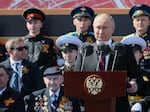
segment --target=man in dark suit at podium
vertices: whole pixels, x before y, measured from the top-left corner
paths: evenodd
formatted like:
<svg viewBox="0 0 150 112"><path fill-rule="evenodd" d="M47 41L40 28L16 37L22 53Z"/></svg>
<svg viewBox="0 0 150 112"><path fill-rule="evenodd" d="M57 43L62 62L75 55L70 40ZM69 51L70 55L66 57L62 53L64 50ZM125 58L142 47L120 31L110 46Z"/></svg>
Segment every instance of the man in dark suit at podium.
<svg viewBox="0 0 150 112"><path fill-rule="evenodd" d="M141 79L142 77L137 72L138 70L134 56L131 46L127 46L123 45L120 43L115 43L111 37L115 29L115 24L114 20L111 15L105 14L101 14L96 16L93 23L94 33L96 40L97 41L93 44L86 43L82 45L79 51L76 62L74 71L98 71L102 70L105 71L112 70L110 71L117 70L127 70L127 82L128 86L127 88L127 92L132 93L134 93L138 91L141 87L140 77ZM130 112L130 108L127 96L123 97L121 97L117 98L116 103L116 112ZM103 68L102 68L100 60L103 57L105 57L104 65ZM113 52L110 50L110 46L115 52L111 53ZM105 46L103 45L106 44L104 51L101 49Z"/></svg>

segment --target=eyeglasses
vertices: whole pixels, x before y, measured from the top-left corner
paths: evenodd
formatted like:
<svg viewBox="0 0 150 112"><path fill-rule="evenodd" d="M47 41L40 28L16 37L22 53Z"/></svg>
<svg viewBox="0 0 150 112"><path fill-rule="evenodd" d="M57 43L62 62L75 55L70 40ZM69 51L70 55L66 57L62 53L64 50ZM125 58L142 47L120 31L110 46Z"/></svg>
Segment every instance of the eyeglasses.
<svg viewBox="0 0 150 112"><path fill-rule="evenodd" d="M11 48L11 50L14 50L23 51L23 49L28 50L28 47L27 46L24 46L16 48Z"/></svg>

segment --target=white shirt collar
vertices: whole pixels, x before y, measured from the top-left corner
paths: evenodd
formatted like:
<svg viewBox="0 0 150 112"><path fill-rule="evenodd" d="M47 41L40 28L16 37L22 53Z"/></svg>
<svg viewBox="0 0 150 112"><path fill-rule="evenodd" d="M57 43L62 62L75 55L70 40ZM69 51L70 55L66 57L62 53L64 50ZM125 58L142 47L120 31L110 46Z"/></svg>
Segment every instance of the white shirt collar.
<svg viewBox="0 0 150 112"><path fill-rule="evenodd" d="M58 98L60 90L60 87L55 93L49 90L50 96L54 94L56 94Z"/></svg>
<svg viewBox="0 0 150 112"><path fill-rule="evenodd" d="M110 46L111 46L112 42L112 41L111 37L108 41L102 41L105 43ZM100 41L96 41L97 45L99 42Z"/></svg>
<svg viewBox="0 0 150 112"><path fill-rule="evenodd" d="M20 61L15 61L10 58L10 63L11 65L15 63L20 63L21 64L22 63L21 59Z"/></svg>

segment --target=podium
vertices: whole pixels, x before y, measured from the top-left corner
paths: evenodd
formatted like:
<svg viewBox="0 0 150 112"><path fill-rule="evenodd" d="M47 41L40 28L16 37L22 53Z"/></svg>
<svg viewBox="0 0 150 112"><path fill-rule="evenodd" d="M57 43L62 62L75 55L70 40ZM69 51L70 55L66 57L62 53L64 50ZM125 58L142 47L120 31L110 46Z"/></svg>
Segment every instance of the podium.
<svg viewBox="0 0 150 112"><path fill-rule="evenodd" d="M64 95L72 97L82 99L84 103L85 108L85 112L115 112L116 101L116 97L126 96L126 82L127 72L125 71L116 71L110 72L112 71L102 72L104 71L96 72L85 72L87 71L81 72L71 71L69 72L65 72L64 75Z"/></svg>

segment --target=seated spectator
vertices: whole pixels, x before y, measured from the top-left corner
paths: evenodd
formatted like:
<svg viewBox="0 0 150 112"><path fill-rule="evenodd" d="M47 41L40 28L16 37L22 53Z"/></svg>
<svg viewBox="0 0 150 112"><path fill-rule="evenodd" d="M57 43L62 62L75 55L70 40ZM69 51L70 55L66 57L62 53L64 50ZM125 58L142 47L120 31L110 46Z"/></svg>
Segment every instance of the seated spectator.
<svg viewBox="0 0 150 112"><path fill-rule="evenodd" d="M9 76L8 70L3 66L0 66L0 112L25 112L24 107L24 102L22 98L21 99L21 95L20 93L15 91L11 88L8 86Z"/></svg>
<svg viewBox="0 0 150 112"><path fill-rule="evenodd" d="M25 97L26 101L28 105L27 112L62 112L81 112L80 110L79 101L80 100L64 96L64 91L62 86L61 88L61 84L64 82L64 78L60 69L57 68L59 67L50 67L46 69L43 74L43 78L47 88L39 90L34 92L30 95Z"/></svg>
<svg viewBox="0 0 150 112"><path fill-rule="evenodd" d="M5 45L8 53L10 57L6 60L0 63L0 65L2 65L9 69L10 73L10 77L9 86L16 91L21 92L23 96L29 94L34 91L37 90L44 88L45 88L45 86L44 82L42 78L42 74L38 66L32 63L27 60L26 59L27 55L27 51L28 47L25 45L24 41L20 38L12 38L8 40Z"/></svg>

